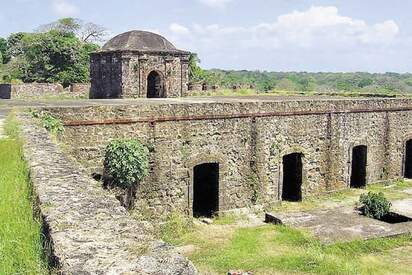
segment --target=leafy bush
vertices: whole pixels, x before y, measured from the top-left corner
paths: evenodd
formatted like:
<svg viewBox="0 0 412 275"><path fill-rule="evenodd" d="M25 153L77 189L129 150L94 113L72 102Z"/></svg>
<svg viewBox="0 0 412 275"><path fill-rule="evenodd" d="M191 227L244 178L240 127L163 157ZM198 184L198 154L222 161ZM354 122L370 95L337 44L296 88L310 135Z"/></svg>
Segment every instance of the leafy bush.
<svg viewBox="0 0 412 275"><path fill-rule="evenodd" d="M117 139L110 142L106 147L104 165L105 171L111 178L111 184L124 188L127 188L135 186L147 175L149 166L148 155L148 149L137 140L123 139Z"/></svg>
<svg viewBox="0 0 412 275"><path fill-rule="evenodd" d="M379 219L389 213L391 205L391 203L387 200L382 192L377 193L371 192L366 193L368 194L361 194L359 202L363 204L362 210L365 215L372 218Z"/></svg>

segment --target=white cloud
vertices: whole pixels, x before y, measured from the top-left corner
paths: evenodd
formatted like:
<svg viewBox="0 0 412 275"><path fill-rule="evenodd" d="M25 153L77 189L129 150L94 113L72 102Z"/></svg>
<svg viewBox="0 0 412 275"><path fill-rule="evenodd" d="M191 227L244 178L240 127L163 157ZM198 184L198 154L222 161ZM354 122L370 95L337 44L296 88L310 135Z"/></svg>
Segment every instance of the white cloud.
<svg viewBox="0 0 412 275"><path fill-rule="evenodd" d="M194 24L190 28L176 23L172 24L169 28L173 35L175 40L181 44L187 44L196 48L200 43L204 47L221 48L228 45L236 45L236 47L253 48L278 49L283 48L313 48L320 49L328 47L334 49L345 49L353 47L361 47L370 45L379 46L383 46L389 44L394 41L399 32L399 28L396 23L392 20L385 21L381 23L370 25L364 21L340 15L336 7L312 7L304 12L296 11L278 17L276 21L263 23L245 27L228 27L215 24L205 25Z"/></svg>
<svg viewBox="0 0 412 275"><path fill-rule="evenodd" d="M78 10L76 6L66 0L52 0L52 8L55 13L59 16L63 17L70 16L77 14Z"/></svg>
<svg viewBox="0 0 412 275"><path fill-rule="evenodd" d="M227 60L229 64L231 58L235 56L244 64L255 64L261 62L262 66L257 68L271 67L270 62L282 62L289 65L294 62L296 66L310 62L333 62L331 58L340 63L347 63L349 70L356 67L357 62L363 57L370 57L374 54L380 58L389 53L387 50L398 42L397 38L400 31L398 25L392 19L375 24L370 24L365 21L341 15L336 7L331 6L327 7L315 6L303 11L294 11L280 16L271 22L263 22L259 24L247 26L223 26L216 24L206 25L194 24L190 26L185 26L175 23L169 27L169 34L167 35L178 47L198 52L200 57L207 56L211 63L217 63L216 60Z"/></svg>
<svg viewBox="0 0 412 275"><path fill-rule="evenodd" d="M188 28L181 25L177 23L172 23L169 27L170 31L175 34L182 35L184 35L189 34L189 30Z"/></svg>
<svg viewBox="0 0 412 275"><path fill-rule="evenodd" d="M228 3L234 1L232 0L197 0L200 2L210 7L215 8L224 8Z"/></svg>

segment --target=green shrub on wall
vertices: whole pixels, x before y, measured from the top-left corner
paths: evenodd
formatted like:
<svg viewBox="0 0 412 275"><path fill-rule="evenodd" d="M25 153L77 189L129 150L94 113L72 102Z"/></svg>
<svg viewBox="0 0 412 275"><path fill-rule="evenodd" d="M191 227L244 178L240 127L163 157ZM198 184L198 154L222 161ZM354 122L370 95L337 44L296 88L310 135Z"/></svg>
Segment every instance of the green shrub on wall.
<svg viewBox="0 0 412 275"><path fill-rule="evenodd" d="M60 119L56 118L49 114L46 114L41 118L42 120L43 127L51 133L56 135L61 133L64 131L64 127L62 122Z"/></svg>
<svg viewBox="0 0 412 275"><path fill-rule="evenodd" d="M366 193L368 194L362 194L359 201L363 204L362 209L363 213L367 216L372 218L379 219L389 213L391 205L391 203L387 200L382 192L377 193L371 192Z"/></svg>
<svg viewBox="0 0 412 275"><path fill-rule="evenodd" d="M32 117L35 118L40 119L41 121L42 126L49 132L54 135L58 135L64 132L64 126L62 121L61 120L46 112L34 110L30 111Z"/></svg>
<svg viewBox="0 0 412 275"><path fill-rule="evenodd" d="M148 149L137 140L125 139L117 139L112 141L106 146L104 163L105 173L111 177L111 185L117 186L123 188L135 187L147 174L149 165L148 156Z"/></svg>

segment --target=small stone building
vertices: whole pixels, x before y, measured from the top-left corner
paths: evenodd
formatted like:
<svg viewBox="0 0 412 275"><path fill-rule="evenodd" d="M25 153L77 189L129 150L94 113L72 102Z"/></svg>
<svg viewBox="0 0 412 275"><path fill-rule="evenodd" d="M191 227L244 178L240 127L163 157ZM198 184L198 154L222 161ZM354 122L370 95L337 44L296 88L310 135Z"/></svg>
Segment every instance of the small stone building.
<svg viewBox="0 0 412 275"><path fill-rule="evenodd" d="M100 52L93 53L91 56L91 83L90 98L139 98L143 97L154 98L177 97L185 96L187 91L188 77L188 63L190 52L180 50L163 37L154 33L143 31L130 31L121 34L113 38L105 44Z"/></svg>

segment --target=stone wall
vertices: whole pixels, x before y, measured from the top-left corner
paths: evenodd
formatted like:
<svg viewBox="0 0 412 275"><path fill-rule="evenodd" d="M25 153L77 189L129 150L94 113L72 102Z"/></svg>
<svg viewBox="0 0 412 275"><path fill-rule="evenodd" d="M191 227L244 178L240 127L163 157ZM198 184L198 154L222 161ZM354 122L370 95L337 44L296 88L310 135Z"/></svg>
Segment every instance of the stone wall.
<svg viewBox="0 0 412 275"><path fill-rule="evenodd" d="M89 98L90 88L90 83L74 83L70 85L70 94L74 96L83 97Z"/></svg>
<svg viewBox="0 0 412 275"><path fill-rule="evenodd" d="M24 140L24 154L30 169L30 175L34 190L44 222L45 232L51 243L52 255L55 271L60 274L161 274L167 275L176 274L197 274L196 270L190 261L174 251L172 247L154 239L149 225L134 220L120 204L113 194L103 189L99 183L93 180L76 164L71 161L50 138L46 131L35 126L32 120L22 117L22 133Z"/></svg>
<svg viewBox="0 0 412 275"><path fill-rule="evenodd" d="M165 97L178 97L185 96L187 91L188 75L188 54L183 54L170 52L154 52L150 53L128 52L102 52L91 55L91 98L132 98L147 97L147 79L150 72L155 71L161 75L164 85Z"/></svg>
<svg viewBox="0 0 412 275"><path fill-rule="evenodd" d="M0 84L0 99L25 99L38 98L48 96L55 96L63 93L63 87L61 84L51 83L26 83L22 84Z"/></svg>
<svg viewBox="0 0 412 275"><path fill-rule="evenodd" d="M137 138L152 148L150 159L151 167L149 176L141 184L138 194L138 203L146 204L161 214L176 208L191 214L193 190L193 167L200 163L217 162L220 166L219 191L219 210L223 211L253 205L255 193L258 198L257 204L270 205L281 200L282 184L282 156L296 152L303 153L303 180L302 191L304 197L327 191L337 190L349 187L351 154L352 148L357 145L367 145L368 151L367 182L373 182L402 177L402 162L405 140L412 137L412 99L398 99L287 100L281 101L263 96L263 99L226 99L156 100L144 100L112 105L65 108L53 108L47 109L65 121L65 133L61 141L68 146L69 152L87 168L89 172L101 173L104 146L112 139L122 137Z"/></svg>

